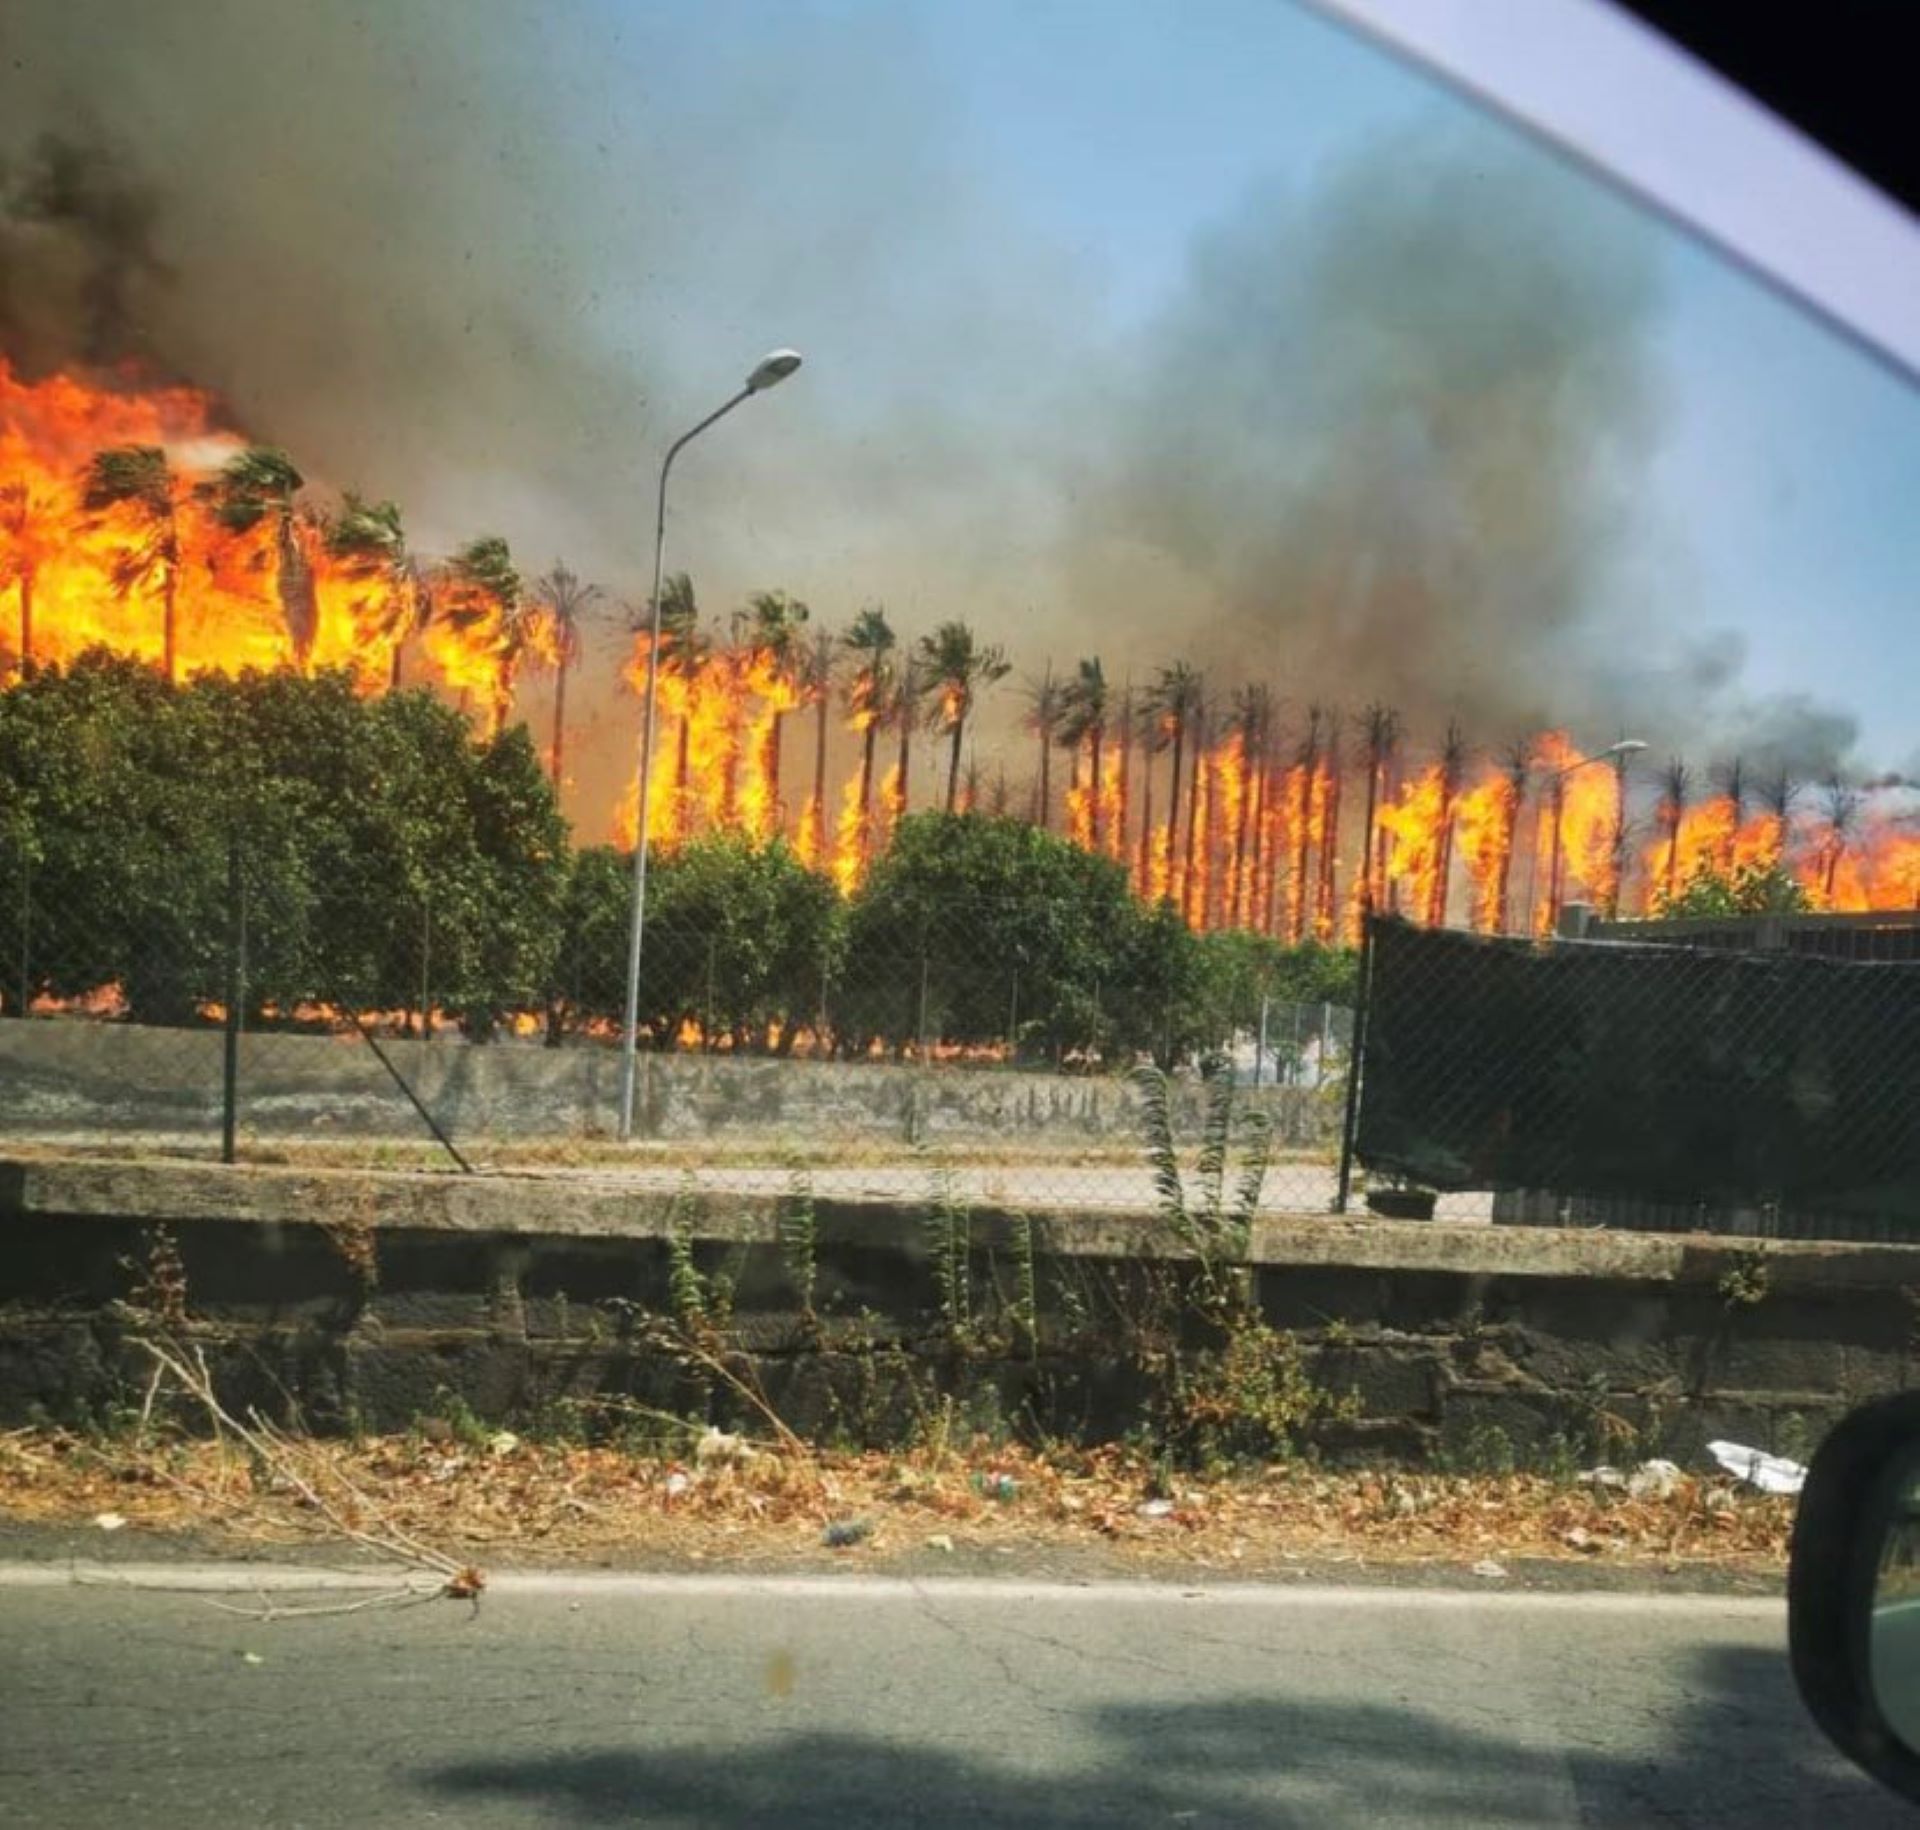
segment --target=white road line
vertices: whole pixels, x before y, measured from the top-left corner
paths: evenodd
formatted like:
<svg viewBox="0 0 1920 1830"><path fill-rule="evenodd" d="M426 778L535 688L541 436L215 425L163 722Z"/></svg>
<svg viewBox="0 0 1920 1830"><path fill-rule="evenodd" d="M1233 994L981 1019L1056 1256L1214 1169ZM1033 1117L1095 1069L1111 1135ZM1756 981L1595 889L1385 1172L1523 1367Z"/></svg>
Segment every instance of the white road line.
<svg viewBox="0 0 1920 1830"><path fill-rule="evenodd" d="M1490 1580L1476 1587L1443 1588L1259 1583L1185 1584L1169 1581L1032 1581L1015 1578L694 1574L557 1570L500 1572L487 1578L488 1597L576 1595L591 1597L740 1598L846 1603L936 1599L1006 1604L1077 1603L1296 1609L1323 1608L1440 1611L1489 1608L1582 1613L1660 1612L1747 1618L1783 1618L1785 1605L1781 1597L1603 1591L1561 1591L1510 1589ZM341 1570L317 1566L175 1563L0 1562L0 1590L75 1586L200 1593L367 1592L407 1585L431 1587L431 1579L418 1570Z"/></svg>

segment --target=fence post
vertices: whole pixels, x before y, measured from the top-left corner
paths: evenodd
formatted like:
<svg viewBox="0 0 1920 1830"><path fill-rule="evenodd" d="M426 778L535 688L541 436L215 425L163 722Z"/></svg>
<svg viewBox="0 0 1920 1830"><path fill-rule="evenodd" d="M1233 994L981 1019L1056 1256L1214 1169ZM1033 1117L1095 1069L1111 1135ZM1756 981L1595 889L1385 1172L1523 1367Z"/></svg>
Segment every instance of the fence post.
<svg viewBox="0 0 1920 1830"><path fill-rule="evenodd" d="M30 956L31 912L31 854L23 839L16 837L20 869L19 949L18 966L18 1015L25 1019L30 1013L31 991Z"/></svg>
<svg viewBox="0 0 1920 1830"><path fill-rule="evenodd" d="M1349 1054L1337 1191L1334 1212L1345 1214L1349 1207L1359 1106L1359 1092L1370 1000L1375 918L1369 914L1364 918L1352 1039Z"/></svg>
<svg viewBox="0 0 1920 1830"><path fill-rule="evenodd" d="M241 1009L245 994L246 917L240 841L237 831L230 833L228 855L228 927L225 966L224 1001L225 1007L221 1162L230 1165L236 1161L236 1147Z"/></svg>

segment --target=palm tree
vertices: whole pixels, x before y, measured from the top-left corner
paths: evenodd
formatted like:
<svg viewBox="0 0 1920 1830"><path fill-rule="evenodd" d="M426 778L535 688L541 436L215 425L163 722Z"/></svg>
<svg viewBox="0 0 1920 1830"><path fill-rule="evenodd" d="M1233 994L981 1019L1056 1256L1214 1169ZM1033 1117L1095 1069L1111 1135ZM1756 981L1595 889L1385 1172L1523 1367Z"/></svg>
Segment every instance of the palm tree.
<svg viewBox="0 0 1920 1830"><path fill-rule="evenodd" d="M1723 797L1728 805L1730 817L1720 859L1716 860L1719 870L1730 875L1733 867L1737 834L1745 820L1750 784L1743 760L1737 756L1721 771L1720 782Z"/></svg>
<svg viewBox="0 0 1920 1830"><path fill-rule="evenodd" d="M857 614L843 641L849 665L843 689L843 703L851 721L863 736L859 800L860 851L865 856L871 831L871 806L876 744L881 723L889 711L892 685L892 655L898 641L881 606L869 605Z"/></svg>
<svg viewBox="0 0 1920 1830"><path fill-rule="evenodd" d="M1091 848L1097 853L1103 849L1103 753L1106 725L1109 714L1109 690L1099 657L1079 660L1075 675L1066 683L1063 694L1063 713L1057 739L1077 756L1084 746L1088 754L1091 778L1088 791L1091 814Z"/></svg>
<svg viewBox="0 0 1920 1830"><path fill-rule="evenodd" d="M888 714L899 734L896 770L896 804L893 817L897 820L905 815L909 805L911 736L920 719L927 688L924 677L917 670L917 656L913 650L908 650L899 674L893 685Z"/></svg>
<svg viewBox="0 0 1920 1830"><path fill-rule="evenodd" d="M1315 924L1316 937L1323 941L1332 940L1334 932L1336 905L1336 871L1339 827L1343 793L1342 760L1342 720L1337 708L1326 712L1325 781Z"/></svg>
<svg viewBox="0 0 1920 1830"><path fill-rule="evenodd" d="M515 674L527 644L528 632L522 579L513 564L507 540L498 536L481 536L465 544L448 564L449 589L444 607L444 620L455 629L485 642L492 665L491 735L500 735L511 707Z"/></svg>
<svg viewBox="0 0 1920 1830"><path fill-rule="evenodd" d="M689 685L703 663L704 643L699 629L697 596L690 575L683 571L665 576L660 591L660 653L655 659L656 672L671 672ZM683 696L675 742L675 763L672 831L684 833L688 828L688 811L691 788L691 696ZM629 617L635 630L651 628L650 608L640 607Z"/></svg>
<svg viewBox="0 0 1920 1830"><path fill-rule="evenodd" d="M1136 869L1139 892L1144 899L1153 895L1155 843L1153 786L1154 782L1154 759L1168 746L1170 735L1166 719L1157 706L1152 689L1148 688L1139 695L1140 718L1138 739L1143 755L1142 807Z"/></svg>
<svg viewBox="0 0 1920 1830"><path fill-rule="evenodd" d="M1296 944L1307 938L1307 917L1310 901L1308 870L1311 841L1311 818L1321 760L1322 731L1326 716L1324 709L1316 703L1308 708L1307 726L1300 745L1297 761L1299 775L1292 882L1293 893L1291 938Z"/></svg>
<svg viewBox="0 0 1920 1830"><path fill-rule="evenodd" d="M834 666L839 645L836 635L824 625L816 625L810 639L803 645L795 674L803 704L811 704L816 710L816 735L813 781L806 829L810 829L812 854L806 861L816 863L825 840L825 801L829 727Z"/></svg>
<svg viewBox="0 0 1920 1830"><path fill-rule="evenodd" d="M407 550L400 510L390 501L370 503L348 490L338 511L326 525L324 537L327 555L351 577L372 587L378 592L369 631L390 645L389 691L400 690L402 658L405 641L423 626L432 601L426 582Z"/></svg>
<svg viewBox="0 0 1920 1830"><path fill-rule="evenodd" d="M1453 854L1455 813L1469 752L1466 736L1457 719L1449 718L1439 756L1441 800L1434 875L1426 918L1428 926L1444 927L1448 908Z"/></svg>
<svg viewBox="0 0 1920 1830"><path fill-rule="evenodd" d="M1038 739L1039 765L1035 791L1036 796L1035 821L1043 831L1050 830L1051 797L1050 786L1050 755L1064 711L1064 686L1052 676L1050 659L1042 678L1026 682L1027 713L1026 727Z"/></svg>
<svg viewBox="0 0 1920 1830"><path fill-rule="evenodd" d="M96 451L83 476L83 507L93 515L119 507L128 511L136 532L136 542L115 554L110 575L117 595L124 597L147 583L157 581L162 596L162 672L169 684L177 678L176 608L179 549L176 481L163 449L156 446L121 446Z"/></svg>
<svg viewBox="0 0 1920 1830"><path fill-rule="evenodd" d="M1149 713L1171 748L1171 771L1168 801L1168 859L1170 888L1173 863L1178 851L1182 767L1188 739L1200 715L1204 700L1204 683L1201 675L1184 661L1160 669L1146 694Z"/></svg>
<svg viewBox="0 0 1920 1830"><path fill-rule="evenodd" d="M1181 872L1180 910L1190 925L1198 925L1205 919L1208 860L1199 843L1205 779L1210 707L1203 696L1196 704L1191 721L1192 754L1188 768L1186 837ZM1213 836L1208 833L1205 841L1210 850Z"/></svg>
<svg viewBox="0 0 1920 1830"><path fill-rule="evenodd" d="M13 583L18 593L18 665L21 678L32 674L34 594L43 547L49 532L43 504L32 495L27 481L23 478L0 485L0 586Z"/></svg>
<svg viewBox="0 0 1920 1830"><path fill-rule="evenodd" d="M950 814L956 810L964 730L979 691L1000 681L1012 670L1001 645L980 643L968 624L954 619L940 624L932 634L921 638L916 652L924 666L928 691L939 695L933 710L931 728L946 732L951 740L945 809ZM906 777L903 758L903 791Z"/></svg>
<svg viewBox="0 0 1920 1830"><path fill-rule="evenodd" d="M1861 802L1860 792L1844 781L1837 771L1831 774L1824 785L1824 797L1828 828L1824 849L1823 899L1830 909L1835 892L1838 868L1857 820Z"/></svg>
<svg viewBox="0 0 1920 1830"><path fill-rule="evenodd" d="M1666 836L1666 852L1662 876L1664 901L1671 903L1678 893L1678 862L1680 838L1692 786L1692 773L1685 760L1677 756L1670 759L1662 774L1662 792L1658 818Z"/></svg>
<svg viewBox="0 0 1920 1830"><path fill-rule="evenodd" d="M1360 715L1367 772L1363 827L1362 906L1369 913L1380 899L1379 870L1375 860L1377 815L1389 761L1400 739L1399 713L1382 702L1372 701Z"/></svg>
<svg viewBox="0 0 1920 1830"><path fill-rule="evenodd" d="M554 668L555 680L552 740L549 759L551 780L557 795L562 785L567 680L570 668L580 659L585 621L603 595L597 586L582 581L562 560L556 560L550 571L535 584L535 603L544 623L545 648L542 657Z"/></svg>
<svg viewBox="0 0 1920 1830"><path fill-rule="evenodd" d="M276 550L275 587L297 662L304 667L316 635L316 602L311 571L295 534L297 495L305 480L286 453L272 447L249 447L235 454L214 477L197 486L195 494L208 505L213 521L227 533L238 536L252 533L263 521L271 522Z"/></svg>
<svg viewBox="0 0 1920 1830"><path fill-rule="evenodd" d="M1772 823L1770 864L1778 866L1784 858L1793 804L1799 793L1800 785L1784 767L1760 785L1759 797ZM1827 784L1830 807L1836 778Z"/></svg>
<svg viewBox="0 0 1920 1830"><path fill-rule="evenodd" d="M1505 780L1502 800L1504 827L1499 837L1490 926L1495 934L1505 934L1509 924L1509 902L1513 857L1521 816L1536 760L1534 740L1528 735L1510 741L1500 754Z"/></svg>
<svg viewBox="0 0 1920 1830"><path fill-rule="evenodd" d="M1229 705L1226 730L1238 740L1241 780L1228 881L1227 899L1229 926L1245 923L1250 895L1248 876L1248 837L1255 810L1256 784L1273 711L1271 690L1263 684L1253 683L1236 688Z"/></svg>
<svg viewBox="0 0 1920 1830"><path fill-rule="evenodd" d="M782 689L792 689L803 630L810 618L810 606L782 591L760 592L748 600L748 646L771 674L767 683L773 692L760 737L761 751L754 761L766 793L765 815L771 831L778 831L783 821L780 789L781 731L787 703Z"/></svg>

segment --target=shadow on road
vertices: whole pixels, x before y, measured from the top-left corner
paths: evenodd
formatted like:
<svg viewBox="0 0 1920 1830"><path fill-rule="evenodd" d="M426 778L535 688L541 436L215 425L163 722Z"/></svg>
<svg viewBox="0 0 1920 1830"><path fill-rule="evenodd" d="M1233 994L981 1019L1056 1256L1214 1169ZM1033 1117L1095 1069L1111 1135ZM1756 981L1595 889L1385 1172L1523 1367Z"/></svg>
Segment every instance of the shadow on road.
<svg viewBox="0 0 1920 1830"><path fill-rule="evenodd" d="M453 1764L422 1776L430 1792L474 1805L517 1803L551 1820L593 1825L661 1820L709 1826L992 1825L1014 1830L1138 1823L1278 1827L1362 1823L1442 1825L1846 1825L1855 1830L1911 1823L1910 1810L1829 1752L1802 1711L1781 1657L1743 1648L1717 1648L1699 1656L1694 1700L1676 1721L1646 1725L1643 1757L1461 1728L1415 1706L1249 1697L1200 1703L1100 1708L1091 1715L1095 1747L1079 1742L1064 1757L1093 1764L1049 1775L881 1738L823 1732L650 1754L612 1748Z"/></svg>

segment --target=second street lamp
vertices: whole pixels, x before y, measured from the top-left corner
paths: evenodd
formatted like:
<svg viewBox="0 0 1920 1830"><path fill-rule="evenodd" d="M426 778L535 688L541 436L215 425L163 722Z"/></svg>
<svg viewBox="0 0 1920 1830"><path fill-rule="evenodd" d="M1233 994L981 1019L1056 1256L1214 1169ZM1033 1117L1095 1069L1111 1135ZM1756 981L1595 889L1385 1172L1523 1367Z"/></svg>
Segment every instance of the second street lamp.
<svg viewBox="0 0 1920 1830"><path fill-rule="evenodd" d="M644 699L643 727L637 782L637 828L634 861L634 878L625 997L619 1101L618 1137L625 1142L632 1134L637 1059L640 971L643 951L649 847L650 788L656 731L658 663L662 621L662 588L667 484L674 460L686 445L743 402L788 378L803 364L801 355L784 347L767 354L749 374L740 390L680 437L667 449L660 473Z"/></svg>

